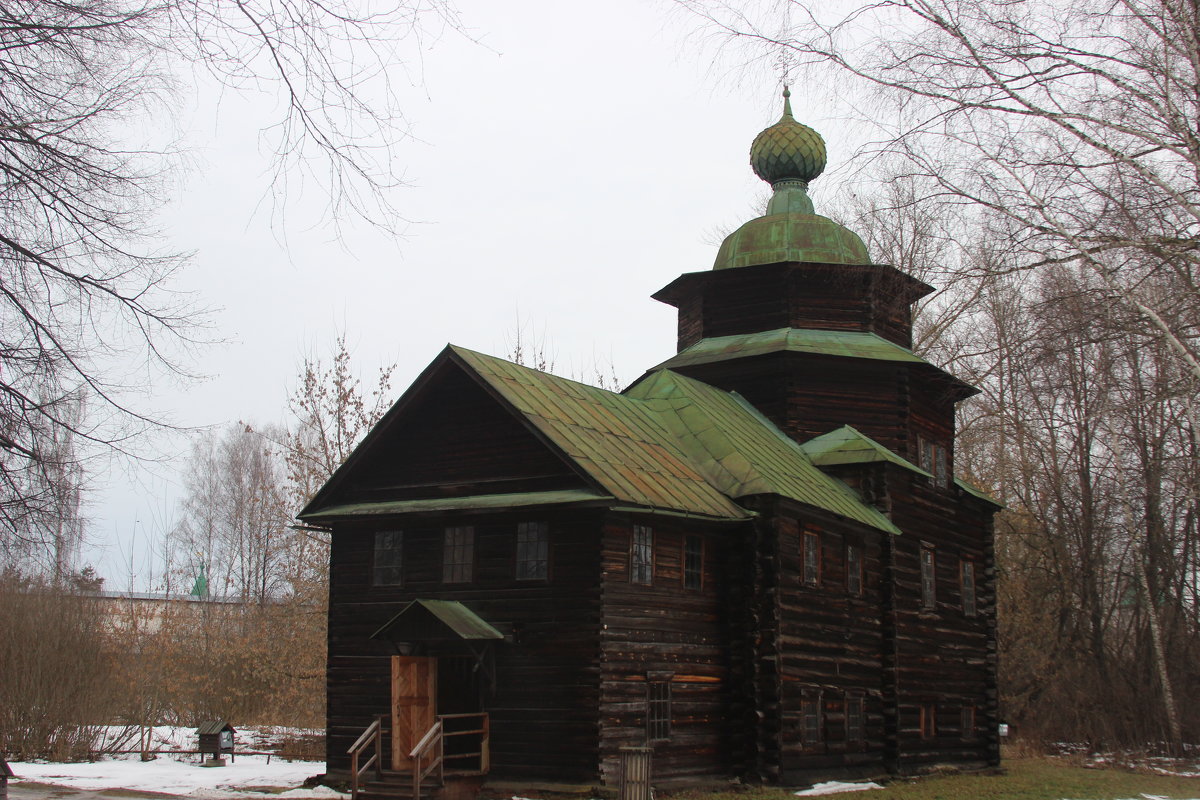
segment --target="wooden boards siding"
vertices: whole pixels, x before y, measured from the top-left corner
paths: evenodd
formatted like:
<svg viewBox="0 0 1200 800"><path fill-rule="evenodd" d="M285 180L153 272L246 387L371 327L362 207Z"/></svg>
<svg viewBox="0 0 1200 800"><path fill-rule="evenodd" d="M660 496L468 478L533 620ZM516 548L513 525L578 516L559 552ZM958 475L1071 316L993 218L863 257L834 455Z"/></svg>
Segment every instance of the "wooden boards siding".
<svg viewBox="0 0 1200 800"><path fill-rule="evenodd" d="M683 777L728 776L729 649L729 623L722 597L729 552L747 525L719 526L664 517L611 514L604 524L601 550L600 711L601 771L606 784L616 784L620 747L647 744L650 682L668 683L670 702L670 734L666 740L649 742L654 749L653 771L656 783ZM653 569L649 584L636 583L631 567L634 525L652 537ZM685 538L697 537L702 544L703 562L700 588L685 587Z"/></svg>
<svg viewBox="0 0 1200 800"><path fill-rule="evenodd" d="M598 779L597 707L599 677L596 669L599 616L598 556L599 516L595 511L553 514L500 514L459 518L391 520L372 526L346 526L335 530L332 552L329 639L327 755L331 771L348 769L347 748L376 716L388 713L391 645L367 638L412 599L433 597L461 602L505 634L479 669L484 709L491 714L492 774L585 782ZM547 521L549 533L549 578L543 582L515 580L515 534L518 521ZM475 577L469 584L442 583L442 538L445 525L474 525L475 537ZM397 586L371 586L374 531L403 530L403 583ZM417 654L468 654L465 645L444 644ZM494 690L488 672L494 668Z"/></svg>

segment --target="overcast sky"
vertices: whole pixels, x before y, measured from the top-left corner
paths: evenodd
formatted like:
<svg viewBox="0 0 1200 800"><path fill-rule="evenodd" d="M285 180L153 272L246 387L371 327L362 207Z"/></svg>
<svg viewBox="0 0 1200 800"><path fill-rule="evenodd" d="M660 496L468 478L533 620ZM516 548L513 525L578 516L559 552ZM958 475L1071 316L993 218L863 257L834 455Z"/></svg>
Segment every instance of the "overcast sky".
<svg viewBox="0 0 1200 800"><path fill-rule="evenodd" d="M345 332L359 373L368 379L381 365L396 363L392 387L396 397L448 342L500 356L508 352L519 321L552 352L560 374L582 374L610 362L625 383L674 352L675 310L648 297L681 273L710 269L722 234L751 218L766 189L748 167L748 147L755 134L780 116L779 87L769 69L732 75L687 35L690 23L672 16L671 3L646 0L570 3L559 0L464 0L457 5L476 42L450 32L423 52L406 108L415 138L399 147L408 185L390 198L413 223L399 239L362 226L346 225L341 242L333 229L317 227L316 197L306 198L275 223L263 201L270 161L256 134L263 99L197 97L183 121L196 157L176 203L163 212L171 247L197 252L178 287L195 291L224 342L199 351L192 368L207 377L185 387L156 384L148 387L148 407L170 411L180 425L203 426L241 420L263 423L286 421L286 401L305 355L328 356L339 332ZM88 514L93 545L84 555L114 587L147 590L155 568L150 543L174 521L187 440L179 436L163 446L170 462L114 472L94 486ZM843 153L818 100L801 86L792 89L796 116L826 134L833 166Z"/></svg>

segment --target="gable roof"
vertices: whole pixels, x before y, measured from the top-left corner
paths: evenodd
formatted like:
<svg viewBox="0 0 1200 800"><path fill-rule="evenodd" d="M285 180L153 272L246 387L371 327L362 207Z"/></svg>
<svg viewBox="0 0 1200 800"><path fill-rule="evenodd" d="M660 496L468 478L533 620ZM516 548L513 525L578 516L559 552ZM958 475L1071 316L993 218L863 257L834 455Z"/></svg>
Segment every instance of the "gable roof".
<svg viewBox="0 0 1200 800"><path fill-rule="evenodd" d="M900 532L882 513L861 501L847 485L821 472L803 450L741 397L669 371L654 373L621 395L450 344L434 361L299 515L304 519L319 522L341 517L394 514L418 511L520 507L556 503L606 503L626 507L729 520L745 520L754 515L734 500L757 494L778 494L894 534ZM591 489L343 504L331 504L336 488L377 443L414 393L448 361L464 370L582 476Z"/></svg>
<svg viewBox="0 0 1200 800"><path fill-rule="evenodd" d="M884 462L890 463L930 479L934 476L851 426L847 425L804 442L801 446L816 465L825 466L859 463Z"/></svg>
<svg viewBox="0 0 1200 800"><path fill-rule="evenodd" d="M428 639L441 638L454 638L466 640L489 640L502 639L504 635L461 602L436 599L417 599L412 601L370 635L370 639L389 638L399 640L410 638Z"/></svg>

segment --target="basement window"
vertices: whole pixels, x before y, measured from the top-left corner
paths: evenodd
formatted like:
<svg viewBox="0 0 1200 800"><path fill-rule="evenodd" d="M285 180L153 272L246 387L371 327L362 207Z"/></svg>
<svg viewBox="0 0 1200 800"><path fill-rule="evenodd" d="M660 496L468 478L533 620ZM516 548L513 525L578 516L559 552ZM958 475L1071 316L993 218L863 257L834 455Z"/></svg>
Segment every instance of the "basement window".
<svg viewBox="0 0 1200 800"><path fill-rule="evenodd" d="M816 747L823 742L824 730L821 695L819 691L811 691L802 696L800 709L801 715L801 740L803 747L808 748Z"/></svg>
<svg viewBox="0 0 1200 800"><path fill-rule="evenodd" d="M962 707L961 712L960 731L962 740L973 740L976 736L976 708L972 705L967 705Z"/></svg>
<svg viewBox="0 0 1200 800"><path fill-rule="evenodd" d="M403 532L398 530L392 531L377 531L374 536L374 557L372 577L372 583L377 586L394 585L401 585L403 578Z"/></svg>
<svg viewBox="0 0 1200 800"><path fill-rule="evenodd" d="M921 739L931 739L935 737L937 732L936 715L937 708L935 703L925 703L920 706L919 713L919 722Z"/></svg>
<svg viewBox="0 0 1200 800"><path fill-rule="evenodd" d="M851 695L846 698L846 742L857 743L865 741L865 698L860 695Z"/></svg>

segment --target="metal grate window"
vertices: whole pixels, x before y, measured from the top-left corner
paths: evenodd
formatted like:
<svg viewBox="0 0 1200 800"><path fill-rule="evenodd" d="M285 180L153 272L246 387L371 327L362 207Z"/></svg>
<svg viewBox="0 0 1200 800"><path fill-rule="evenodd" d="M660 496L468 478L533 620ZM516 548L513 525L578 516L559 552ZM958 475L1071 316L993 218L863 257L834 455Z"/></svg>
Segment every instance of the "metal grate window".
<svg viewBox="0 0 1200 800"><path fill-rule="evenodd" d="M974 563L965 559L961 564L961 578L962 606L964 615L968 617L975 617L977 613L977 605Z"/></svg>
<svg viewBox="0 0 1200 800"><path fill-rule="evenodd" d="M653 532L648 526L634 525L631 543L631 555L630 582L648 585L652 583L653 575Z"/></svg>
<svg viewBox="0 0 1200 800"><path fill-rule="evenodd" d="M863 592L863 570L862 547L854 543L847 543L846 548L846 590L852 596L861 596Z"/></svg>
<svg viewBox="0 0 1200 800"><path fill-rule="evenodd" d="M684 541L684 588L698 590L702 588L703 580L703 537L695 535L687 535Z"/></svg>
<svg viewBox="0 0 1200 800"><path fill-rule="evenodd" d="M546 580L548 576L548 531L546 522L523 522L518 524L517 533L516 576L517 580Z"/></svg>
<svg viewBox="0 0 1200 800"><path fill-rule="evenodd" d="M652 742L669 740L671 733L671 679L663 678L648 679L647 686L647 741Z"/></svg>
<svg viewBox="0 0 1200 800"><path fill-rule="evenodd" d="M849 696L846 700L846 737L848 742L862 742L865 738L865 699L861 696Z"/></svg>
<svg viewBox="0 0 1200 800"><path fill-rule="evenodd" d="M446 528L444 532L443 563L443 583L470 583L473 579L474 557L474 528L470 526Z"/></svg>
<svg viewBox="0 0 1200 800"><path fill-rule="evenodd" d="M801 701L801 731L802 743L804 747L813 747L822 743L824 732L822 709L822 702L820 693L813 693L804 695Z"/></svg>
<svg viewBox="0 0 1200 800"><path fill-rule="evenodd" d="M921 605L923 609L931 610L936 608L936 570L935 551L929 547L922 547L920 554L921 593Z"/></svg>
<svg viewBox="0 0 1200 800"><path fill-rule="evenodd" d="M381 586L386 585L398 585L402 583L403 577L403 532L398 531L380 531L375 533L374 546L374 559L372 577L373 585Z"/></svg>
<svg viewBox="0 0 1200 800"><path fill-rule="evenodd" d="M819 534L812 532L804 532L802 536L803 566L803 582L810 586L819 586L821 577L821 543Z"/></svg>

